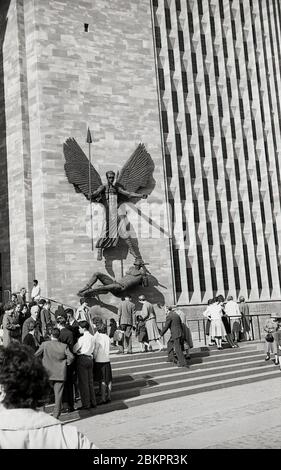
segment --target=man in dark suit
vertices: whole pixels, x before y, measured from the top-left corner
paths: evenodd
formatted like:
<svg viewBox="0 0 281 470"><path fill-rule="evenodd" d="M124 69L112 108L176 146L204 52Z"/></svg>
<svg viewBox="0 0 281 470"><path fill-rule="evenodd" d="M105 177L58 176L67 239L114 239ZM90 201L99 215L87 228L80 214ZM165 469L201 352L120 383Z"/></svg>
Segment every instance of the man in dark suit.
<svg viewBox="0 0 281 470"><path fill-rule="evenodd" d="M24 287L22 287L18 295L17 294L17 298L18 304L19 302L22 306L26 304L26 288Z"/></svg>
<svg viewBox="0 0 281 470"><path fill-rule="evenodd" d="M33 305L30 310L31 314L31 316L26 319L23 324L22 329L22 341L23 341L25 337L29 332L29 324L35 322L35 330L34 337L36 344L36 346L39 346L41 342L42 338L42 336L40 330L40 325L38 319L40 309L38 305Z"/></svg>
<svg viewBox="0 0 281 470"><path fill-rule="evenodd" d="M66 328L70 330L72 332L73 336L73 340L74 344L76 344L80 335L79 329L79 325L77 321L74 316L74 312L72 308L67 308L65 311L67 318ZM72 376L74 387L75 397L75 401L80 398L78 383L77 366L76 355L71 366L73 369L73 376Z"/></svg>
<svg viewBox="0 0 281 470"><path fill-rule="evenodd" d="M123 340L125 342L120 342L119 346L119 350L122 354L124 352L124 348L127 347L127 354L132 354L132 332L133 326L135 322L135 304L131 300L131 296L127 294L121 302L118 308L119 322L120 328L124 331Z"/></svg>
<svg viewBox="0 0 281 470"><path fill-rule="evenodd" d="M63 411L72 412L74 411L74 380L73 376L74 372L74 360L71 364L67 365L67 374L62 399L63 403L68 405L67 407L64 405ZM57 327L60 331L59 340L62 343L67 344L71 352L73 352L74 340L72 331L66 326L66 320L62 317L57 317Z"/></svg>
<svg viewBox="0 0 281 470"><path fill-rule="evenodd" d="M61 411L62 398L64 386L67 374L67 367L73 360L73 355L66 344L59 342L60 330L57 328L53 328L51 336L51 340L43 342L35 353L35 356L39 356L43 355L43 360L42 362L44 367L48 373L51 384L54 390L55 400L55 404L53 412L53 416L57 419L60 415Z"/></svg>
<svg viewBox="0 0 281 470"><path fill-rule="evenodd" d="M49 300L45 301L42 298L38 304L41 307L40 314L41 332L43 337L46 335L48 326L52 325L51 314L50 310L51 306L51 302ZM42 304L42 308L41 306Z"/></svg>
<svg viewBox="0 0 281 470"><path fill-rule="evenodd" d="M174 351L177 357L178 363L178 367L187 367L186 359L183 353L182 347L183 343L183 329L181 320L178 314L173 311L172 307L166 307L166 312L167 316L166 318L166 322L160 334L162 337L166 333L168 329L170 329L171 335L167 345L168 361L170 362L174 362Z"/></svg>
<svg viewBox="0 0 281 470"><path fill-rule="evenodd" d="M67 317L66 328L70 330L72 332L74 344L76 344L77 341L80 335L79 330L79 324L77 320L75 318L73 309L69 308L68 307L65 311L65 313Z"/></svg>

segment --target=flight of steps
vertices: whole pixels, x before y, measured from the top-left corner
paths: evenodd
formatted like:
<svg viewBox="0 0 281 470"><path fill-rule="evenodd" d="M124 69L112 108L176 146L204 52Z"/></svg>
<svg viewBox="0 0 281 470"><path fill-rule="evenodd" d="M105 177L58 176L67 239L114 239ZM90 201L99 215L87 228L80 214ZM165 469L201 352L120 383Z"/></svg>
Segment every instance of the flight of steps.
<svg viewBox="0 0 281 470"><path fill-rule="evenodd" d="M189 363L189 368L180 368L168 362L166 352L139 353L131 355L117 355L111 359L114 380L112 395L112 402L121 402L128 407L207 391L276 377L281 377L280 367L274 366L272 361L265 362L263 344L246 344L236 349L227 348L221 351L211 348L198 348L191 353L191 359Z"/></svg>
<svg viewBox="0 0 281 470"><path fill-rule="evenodd" d="M204 347L196 348L191 351L191 358L189 362L189 368L180 368L167 361L167 353L157 351L145 353L137 352L131 355L125 354L111 354L111 361L113 376L112 399L111 403L99 406L89 412L73 413L69 416L61 417L63 421L73 420L93 415L144 404L203 392L238 385L269 379L277 377L281 378L281 373L279 367L274 365L272 360L265 362L264 344L258 343L241 343L240 347L236 349L226 348L220 351L211 347Z"/></svg>

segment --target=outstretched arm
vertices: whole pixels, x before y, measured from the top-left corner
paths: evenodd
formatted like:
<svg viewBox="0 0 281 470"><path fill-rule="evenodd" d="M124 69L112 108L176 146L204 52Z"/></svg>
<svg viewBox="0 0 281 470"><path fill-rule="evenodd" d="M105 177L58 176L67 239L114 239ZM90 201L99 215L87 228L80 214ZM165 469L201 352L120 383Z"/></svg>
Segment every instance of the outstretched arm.
<svg viewBox="0 0 281 470"><path fill-rule="evenodd" d="M123 195L129 198L132 197L139 197L137 198L141 197L141 198L145 199L147 198L147 194L143 194L132 192L127 191L123 189L120 187L118 187L118 192Z"/></svg>
<svg viewBox="0 0 281 470"><path fill-rule="evenodd" d="M101 185L97 190L92 193L91 194L91 200L95 199L96 198L104 191L105 187L104 185Z"/></svg>

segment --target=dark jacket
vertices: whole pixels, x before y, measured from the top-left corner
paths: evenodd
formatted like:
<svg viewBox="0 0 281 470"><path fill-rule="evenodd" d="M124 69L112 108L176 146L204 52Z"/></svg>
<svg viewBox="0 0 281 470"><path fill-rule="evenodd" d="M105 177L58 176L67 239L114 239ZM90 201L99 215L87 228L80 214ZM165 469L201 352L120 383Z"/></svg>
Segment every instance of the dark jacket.
<svg viewBox="0 0 281 470"><path fill-rule="evenodd" d="M147 330L146 328L145 321L138 321L136 327L136 333L139 342L148 342Z"/></svg>
<svg viewBox="0 0 281 470"><path fill-rule="evenodd" d="M38 321L35 321L31 316L24 321L22 328L22 341L23 341L25 337L29 332L29 324L33 322L34 323L36 324L35 333L34 337L35 339L36 344L38 345L40 344L42 340L42 336L39 329L39 325Z"/></svg>
<svg viewBox="0 0 281 470"><path fill-rule="evenodd" d="M167 315L166 322L160 334L162 336L166 333L169 328L171 332L171 338L172 340L183 337L183 332L182 323L180 318L178 314L172 311Z"/></svg>
<svg viewBox="0 0 281 470"><path fill-rule="evenodd" d="M15 313L13 313L11 314L6 316L6 322L5 326L8 331L9 329L10 338L19 340L20 341L21 334L21 330L19 322L19 315Z"/></svg>
<svg viewBox="0 0 281 470"><path fill-rule="evenodd" d="M79 327L79 325L77 321L75 319L74 321L71 325L69 324L66 325L66 328L73 333L73 339L75 345L77 341L80 336Z"/></svg>
<svg viewBox="0 0 281 470"><path fill-rule="evenodd" d="M47 328L47 326L52 324L51 315L51 311L43 307L40 313L41 331L43 336L45 336Z"/></svg>
<svg viewBox="0 0 281 470"><path fill-rule="evenodd" d="M114 334L117 329L117 325L115 319L113 323L112 320L110 323L109 338L113 338L114 336Z"/></svg>
<svg viewBox="0 0 281 470"><path fill-rule="evenodd" d="M133 326L134 325L135 305L131 301L125 300L123 302L122 300L118 308L119 322L120 325L129 325Z"/></svg>
<svg viewBox="0 0 281 470"><path fill-rule="evenodd" d="M73 333L66 327L65 327L60 330L60 332L59 341L62 343L67 344L71 352L73 351L73 347L75 343L74 340Z"/></svg>
<svg viewBox="0 0 281 470"><path fill-rule="evenodd" d="M36 350L35 356L39 356L43 355L43 359L42 362L44 367L48 373L50 380L57 381L66 381L67 366L73 362L74 356L70 351L68 346L56 340L51 340L42 343L37 351Z"/></svg>
<svg viewBox="0 0 281 470"><path fill-rule="evenodd" d="M34 352L38 349L38 345L37 345L33 335L30 333L28 333L25 337L23 341L23 344L27 345L32 348Z"/></svg>

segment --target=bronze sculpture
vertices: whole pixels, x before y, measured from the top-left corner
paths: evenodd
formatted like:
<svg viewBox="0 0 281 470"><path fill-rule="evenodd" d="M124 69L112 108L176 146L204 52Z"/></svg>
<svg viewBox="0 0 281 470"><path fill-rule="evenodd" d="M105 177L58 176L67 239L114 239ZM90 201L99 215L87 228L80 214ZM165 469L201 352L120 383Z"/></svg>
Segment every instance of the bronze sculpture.
<svg viewBox="0 0 281 470"><path fill-rule="evenodd" d="M139 144L137 148L126 163L120 172L115 183L115 173L111 171L106 172L107 184L102 184L100 176L88 159L80 147L74 139L68 138L64 144L65 166L65 171L69 182L73 184L77 192L82 192L88 200L95 202L101 202L105 208L105 223L100 237L96 245L98 249L98 260L102 259L103 250L110 247L115 247L120 236L126 241L130 252L136 259L137 255L133 247L131 238L126 226L127 222L126 217L119 213L118 209L122 203L131 198L147 198L147 194L136 192L142 188L146 190L154 169L154 164L150 155L146 150L144 144Z"/></svg>
<svg viewBox="0 0 281 470"><path fill-rule="evenodd" d="M122 278L118 280L114 280L109 276L103 273L99 272L95 272L85 287L78 292L78 296L90 297L95 296L101 294L111 293L118 296L128 290L139 285L147 286L147 271L145 265L141 259L136 259L133 266L128 269L128 270ZM92 286L99 280L103 284L93 288Z"/></svg>

